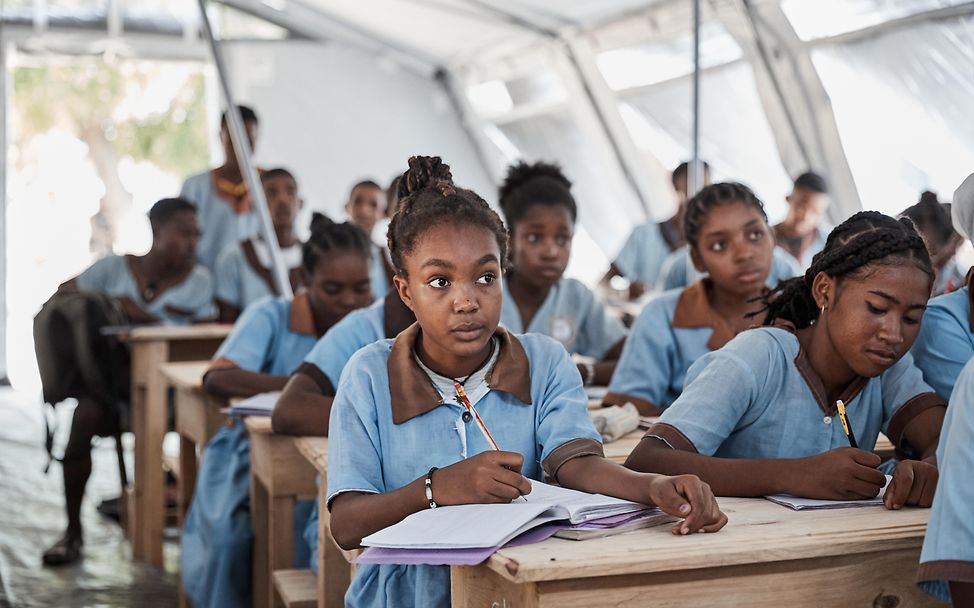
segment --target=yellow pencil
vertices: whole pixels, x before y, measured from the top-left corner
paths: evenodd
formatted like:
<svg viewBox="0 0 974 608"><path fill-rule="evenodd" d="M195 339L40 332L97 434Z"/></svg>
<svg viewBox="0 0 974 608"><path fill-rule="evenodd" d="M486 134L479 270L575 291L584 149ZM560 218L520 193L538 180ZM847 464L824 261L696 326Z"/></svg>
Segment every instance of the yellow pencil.
<svg viewBox="0 0 974 608"><path fill-rule="evenodd" d="M847 418L845 406L844 402L841 400L836 401L836 406L839 415L840 421L851 446L851 447L856 448L858 447L852 427Z"/></svg>

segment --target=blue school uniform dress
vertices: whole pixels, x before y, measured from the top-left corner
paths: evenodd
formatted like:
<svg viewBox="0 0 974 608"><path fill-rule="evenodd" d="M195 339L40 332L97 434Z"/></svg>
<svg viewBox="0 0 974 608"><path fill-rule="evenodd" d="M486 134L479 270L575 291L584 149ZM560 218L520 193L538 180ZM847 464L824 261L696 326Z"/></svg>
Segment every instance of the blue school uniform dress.
<svg viewBox="0 0 974 608"><path fill-rule="evenodd" d="M605 400L614 403L633 402L641 411L652 411L656 408L665 408L674 402L683 390L687 371L694 362L706 353L720 348L734 337L734 331L721 316L714 311L708 298L709 279L703 279L686 288L666 292L650 301L640 314L632 328L608 388Z"/></svg>
<svg viewBox="0 0 974 608"><path fill-rule="evenodd" d="M922 318L920 330L911 352L926 381L945 399L950 399L954 385L961 370L974 355L974 316L972 316L971 288L969 284L963 288L951 293L939 296L930 300Z"/></svg>
<svg viewBox="0 0 974 608"><path fill-rule="evenodd" d="M280 295L273 277L270 253L264 241L254 238L231 244L225 248L216 261L216 268L214 274L216 279L215 294L216 299L241 311L254 302L267 297ZM281 250L285 265L289 270L289 277L292 290L296 292L300 285L300 270L302 262L302 247L300 243Z"/></svg>
<svg viewBox="0 0 974 608"><path fill-rule="evenodd" d="M227 192L219 188L215 169L207 172L189 177L182 186L180 197L194 204L202 231L197 250L197 258L201 264L211 271L215 269L217 258L227 246L256 235L259 227L257 217L245 192L241 194Z"/></svg>
<svg viewBox="0 0 974 608"><path fill-rule="evenodd" d="M473 422L465 422L453 394L440 394L432 377L420 367L413 350L421 329L415 324L392 340L383 340L358 351L343 371L330 418L328 504L344 492L381 493L398 489L425 475L431 467L444 467L491 449ZM524 455L523 475L540 481L543 472L556 480L559 466L576 457L603 454L600 439L586 411L586 397L577 369L564 349L549 337L531 334L516 336L499 327L495 336L496 362L467 393L500 447ZM448 607L450 603L450 574L447 566L365 565L358 568L345 598L347 607Z"/></svg>
<svg viewBox="0 0 974 608"><path fill-rule="evenodd" d="M939 479L921 554L917 580L922 590L944 601L951 601L949 581L974 583L974 485L971 481L971 472L974 468L974 362L969 362L960 374L944 420L937 451Z"/></svg>
<svg viewBox="0 0 974 608"><path fill-rule="evenodd" d="M331 328L314 346L297 369L296 373L306 375L315 382L323 395L333 396L345 365L358 350L379 340L394 337L415 321L415 317L402 301L395 290L390 290L385 297L366 308L351 312ZM318 512L318 506L315 502L302 535L309 549L311 569L317 574Z"/></svg>
<svg viewBox="0 0 974 608"><path fill-rule="evenodd" d="M661 224L650 222L635 227L612 264L625 277L631 281L643 283L651 288L656 286L663 262L670 253L681 244L672 234L668 240L664 231L669 224Z"/></svg>
<svg viewBox="0 0 974 608"><path fill-rule="evenodd" d="M838 419L834 402L828 401L822 381L811 366L794 333L784 328L763 327L744 331L719 350L706 354L690 368L683 393L646 433L675 448L717 457L762 459L806 457L850 445ZM897 449L908 453L903 431L917 415L933 407L941 407L946 404L924 381L908 352L879 377L854 379L839 395L846 405L847 415L861 449L872 451L879 433L883 431Z"/></svg>
<svg viewBox="0 0 974 608"><path fill-rule="evenodd" d="M144 311L158 318L165 324L183 325L214 318L217 313L213 304L213 283L210 273L200 265L194 266L182 282L156 294L146 294L139 286L134 255L111 255L99 260L75 278L75 284L79 290L100 292L112 297L128 297ZM146 299L146 295L153 295L152 299Z"/></svg>
<svg viewBox="0 0 974 608"><path fill-rule="evenodd" d="M181 569L184 590L195 608L249 606L251 601L252 557L253 537L249 507L250 475L249 442L243 422L236 421L218 431L207 445L200 468L194 496L186 517L182 536ZM298 294L293 301L282 298L264 300L247 309L216 354L209 370L236 368L273 375L287 375L294 371L319 338L307 294ZM295 505L294 524L295 536L301 536L313 501L300 501ZM294 566L300 568L308 566L308 549L301 543L295 543Z"/></svg>
<svg viewBox="0 0 974 608"><path fill-rule="evenodd" d="M684 246L670 254L664 262L660 274L660 289L666 291L684 287L707 276L695 268L690 255L688 246ZM779 247L774 247L772 259L772 266L766 282L768 288L774 288L781 281L801 275L805 272L793 257Z"/></svg>
<svg viewBox="0 0 974 608"><path fill-rule="evenodd" d="M507 281L503 281L503 299L500 323L512 333L540 333L553 338L562 344L568 352L600 359L618 342L626 336L625 327L620 319L610 314L604 305L587 286L574 279L562 278L550 291L532 319L528 327L524 327L520 312L507 286Z"/></svg>

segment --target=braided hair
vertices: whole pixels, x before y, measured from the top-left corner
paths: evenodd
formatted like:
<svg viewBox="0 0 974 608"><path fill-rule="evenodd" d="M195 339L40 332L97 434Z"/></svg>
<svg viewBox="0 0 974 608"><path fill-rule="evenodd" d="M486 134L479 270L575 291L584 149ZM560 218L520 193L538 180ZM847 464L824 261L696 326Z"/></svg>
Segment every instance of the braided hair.
<svg viewBox="0 0 974 608"><path fill-rule="evenodd" d="M454 185L449 166L443 163L440 157L414 156L408 160L409 168L400 178L398 188L399 206L390 223L387 235L389 249L393 266L400 276L406 277L404 257L412 252L419 238L431 227L445 223L474 225L482 227L493 233L499 247L501 268L503 268L507 257L508 237L507 230L497 213L475 192Z"/></svg>
<svg viewBox="0 0 974 608"><path fill-rule="evenodd" d="M702 189L687 202L683 215L683 230L685 239L693 249L697 248L701 229L710 211L718 206L735 202L742 202L757 209L766 225L769 222L762 202L751 189L741 183L731 182L713 184Z"/></svg>
<svg viewBox="0 0 974 608"><path fill-rule="evenodd" d="M572 185L558 165L541 162L530 164L520 161L508 168L507 174L498 191L498 201L510 228L520 221L531 207L538 205L553 206L563 206L569 213L574 224L577 218L577 206L570 189Z"/></svg>
<svg viewBox="0 0 974 608"><path fill-rule="evenodd" d="M812 293L812 284L818 273L824 273L836 279L854 275L866 266L873 264L893 265L905 261L911 262L928 276L931 286L934 280L934 273L926 246L909 219L895 219L875 211L862 211L854 215L835 228L830 234L823 250L816 255L805 275L784 281L762 299L766 306L755 314L765 313L763 325L772 325L779 319L790 322L798 329L809 327L819 317L819 310Z"/></svg>
<svg viewBox="0 0 974 608"><path fill-rule="evenodd" d="M359 253L369 259L372 254L371 241L362 229L348 222L337 223L321 213L313 212L310 226L312 234L302 247L302 265L309 274L313 273L319 262L324 258L324 254L342 251Z"/></svg>

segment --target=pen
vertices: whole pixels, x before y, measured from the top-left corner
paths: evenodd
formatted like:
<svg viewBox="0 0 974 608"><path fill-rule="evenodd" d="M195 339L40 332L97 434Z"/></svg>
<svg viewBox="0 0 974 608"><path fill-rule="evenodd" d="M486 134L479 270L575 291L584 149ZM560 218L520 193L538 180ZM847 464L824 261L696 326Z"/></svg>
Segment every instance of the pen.
<svg viewBox="0 0 974 608"><path fill-rule="evenodd" d="M458 400L466 409L470 413L484 437L493 450L500 451L500 449L487 428L484 422L470 401L465 392L463 386L459 383L455 381L454 386L456 394ZM521 497L527 503L527 498L522 495Z"/></svg>
<svg viewBox="0 0 974 608"><path fill-rule="evenodd" d="M842 426L848 438L851 447L858 448L854 433L846 415L845 405L842 400L837 400L836 406Z"/></svg>

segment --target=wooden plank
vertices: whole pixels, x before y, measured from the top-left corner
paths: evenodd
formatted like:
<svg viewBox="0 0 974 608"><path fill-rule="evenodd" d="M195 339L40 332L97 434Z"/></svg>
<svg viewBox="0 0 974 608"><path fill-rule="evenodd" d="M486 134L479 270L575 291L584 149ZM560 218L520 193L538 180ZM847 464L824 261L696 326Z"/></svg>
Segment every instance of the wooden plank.
<svg viewBox="0 0 974 608"><path fill-rule="evenodd" d="M135 343L140 342L187 340L211 340L215 339L222 340L228 336L234 325L229 324L222 324L211 323L207 324L185 325L184 326L162 325L136 327L120 335L120 339Z"/></svg>
<svg viewBox="0 0 974 608"><path fill-rule="evenodd" d="M271 604L271 598L273 591L270 581L271 570L269 560L269 531L267 526L269 505L269 498L267 490L256 477L251 475L251 508L252 526L254 535L252 588L254 608L268 608Z"/></svg>
<svg viewBox="0 0 974 608"><path fill-rule="evenodd" d="M161 368L161 372L172 387L179 388L183 388L202 389L202 379L210 365L210 361L206 360L196 360L198 361L176 362L165 363Z"/></svg>
<svg viewBox="0 0 974 608"><path fill-rule="evenodd" d="M316 582L314 574L309 570L278 570L273 573L274 585L286 608L313 608L317 607Z"/></svg>

